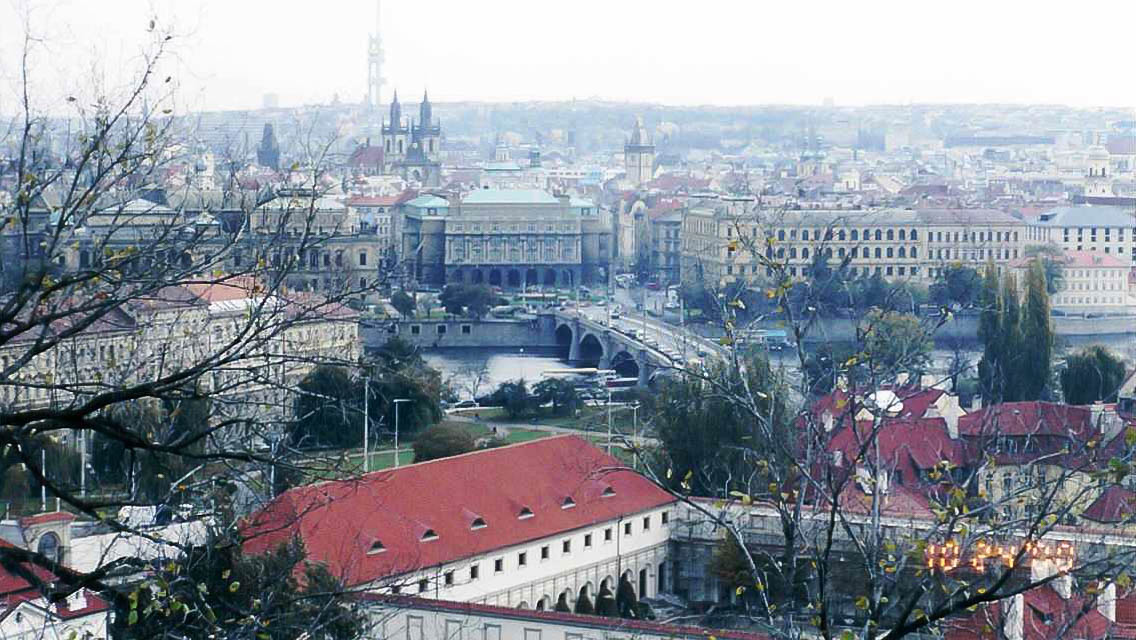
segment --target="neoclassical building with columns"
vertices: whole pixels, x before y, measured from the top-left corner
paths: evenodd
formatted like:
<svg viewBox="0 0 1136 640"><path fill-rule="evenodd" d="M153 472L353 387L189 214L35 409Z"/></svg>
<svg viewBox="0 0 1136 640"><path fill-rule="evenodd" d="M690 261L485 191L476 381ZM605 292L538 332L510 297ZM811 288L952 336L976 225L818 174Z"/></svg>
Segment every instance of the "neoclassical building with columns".
<svg viewBox="0 0 1136 640"><path fill-rule="evenodd" d="M604 587L614 594L620 581L625 579L640 598L671 590L672 574L666 559L676 499L644 477L577 436L559 436L371 473L356 479L316 484L290 489L252 517L245 526L246 552L266 552L298 536L303 542L310 562L320 562L348 586L377 593L551 611L560 600L573 609L580 598L593 602Z"/></svg>
<svg viewBox="0 0 1136 640"><path fill-rule="evenodd" d="M607 211L602 211L592 202L564 194L555 195L541 190L509 189L480 189L450 200L426 195L409 202L404 206L403 255L413 279L422 284L485 284L517 289L538 285L568 287L591 283L606 284L613 250L611 226Z"/></svg>

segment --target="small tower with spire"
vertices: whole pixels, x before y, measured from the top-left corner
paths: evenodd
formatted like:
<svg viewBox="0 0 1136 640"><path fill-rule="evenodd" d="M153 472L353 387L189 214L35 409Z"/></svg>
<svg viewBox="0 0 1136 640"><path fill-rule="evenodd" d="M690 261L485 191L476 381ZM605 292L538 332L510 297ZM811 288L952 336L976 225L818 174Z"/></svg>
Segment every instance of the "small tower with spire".
<svg viewBox="0 0 1136 640"><path fill-rule="evenodd" d="M256 151L258 164L264 167L275 169L279 169L280 148L275 136L272 123L265 123L262 135L262 139Z"/></svg>
<svg viewBox="0 0 1136 640"><path fill-rule="evenodd" d="M423 99L420 105L418 125L411 125L411 143L417 143L425 157L433 161L437 160L440 149L440 123L433 118L431 104L428 97L428 92L424 91Z"/></svg>
<svg viewBox="0 0 1136 640"><path fill-rule="evenodd" d="M398 162L405 158L410 142L409 136L410 130L402 116L401 106L398 100L397 90L394 90L389 112L389 121L384 123L381 130L384 160L384 164Z"/></svg>
<svg viewBox="0 0 1136 640"><path fill-rule="evenodd" d="M629 140L625 145L625 166L627 180L635 186L638 186L653 179L655 156L655 148L641 117L637 117L634 127Z"/></svg>

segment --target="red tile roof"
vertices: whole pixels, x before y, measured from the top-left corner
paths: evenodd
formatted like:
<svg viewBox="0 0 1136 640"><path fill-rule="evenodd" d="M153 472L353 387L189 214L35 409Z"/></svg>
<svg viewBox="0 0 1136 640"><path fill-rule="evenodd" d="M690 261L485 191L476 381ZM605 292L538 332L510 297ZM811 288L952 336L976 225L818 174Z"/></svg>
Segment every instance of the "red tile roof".
<svg viewBox="0 0 1136 640"><path fill-rule="evenodd" d="M383 161L383 149L379 146L362 146L355 149L349 160L350 165L354 167L364 166L375 167L381 166Z"/></svg>
<svg viewBox="0 0 1136 640"><path fill-rule="evenodd" d="M1136 492L1122 487L1113 485L1109 487L1082 513L1082 517L1098 522L1106 523L1131 522L1136 512Z"/></svg>
<svg viewBox="0 0 1136 640"><path fill-rule="evenodd" d="M1093 268L1125 268L1130 267L1128 263L1111 254L1089 251L1064 251L1064 267ZM1035 259L1034 257L1022 257L1010 263L1012 267L1020 268L1029 266Z"/></svg>
<svg viewBox="0 0 1136 640"><path fill-rule="evenodd" d="M1083 640L1102 640L1108 636L1112 623L1094 608L1093 600L1076 594L1065 600L1049 584L1022 593L1024 606L1021 636L1023 640L1054 640L1058 638L1077 638ZM1006 637L1000 629L1003 623L1002 602L995 602L983 606L970 616L947 623L946 640L959 640L996 639Z"/></svg>
<svg viewBox="0 0 1136 640"><path fill-rule="evenodd" d="M1037 401L1005 403L988 406L959 418L959 432L961 436L1000 435L1022 436L1029 435L1044 435L1067 436L1087 433L1093 429L1091 408L1087 406L1076 406Z"/></svg>
<svg viewBox="0 0 1136 640"><path fill-rule="evenodd" d="M0 619L20 603L37 600L43 597L42 593L24 578L15 574L0 566ZM55 606L55 614L64 619L70 619L106 610L110 607L105 600L90 592L85 592L86 602L84 607L77 609L70 609L65 600ZM50 584L56 581L56 576L50 571L29 563L24 563L23 567L45 584ZM0 547L16 548L4 540L0 540ZM60 512L55 512L41 516L57 516ZM72 514L65 514L73 519ZM21 524L26 519L21 519Z"/></svg>
<svg viewBox="0 0 1136 640"><path fill-rule="evenodd" d="M725 629L721 630L637 620L612 618L553 611L541 611L472 603L424 599L402 596L387 596L370 593L364 593L359 596L363 601L384 602L397 606L444 611L467 615L480 615L557 623L618 631L633 637L639 635L635 632L665 636L676 639L719 638L726 640L764 640L771 637L765 634Z"/></svg>
<svg viewBox="0 0 1136 640"><path fill-rule="evenodd" d="M674 498L642 476L577 436L562 436L457 456L369 474L358 479L328 482L291 489L245 522L246 550L255 553L274 548L296 535L303 540L310 560L323 563L347 584L356 585L446 563L673 503ZM526 507L534 515L520 520L519 515ZM476 518L484 520L486 527L472 528ZM577 506L561 508L569 496ZM427 531L432 531L438 538L424 541ZM375 543L381 543L382 552L371 552Z"/></svg>
<svg viewBox="0 0 1136 640"><path fill-rule="evenodd" d="M47 512L25 517L19 519L20 526L24 528L41 524L53 522L69 522L75 520L76 516L72 513L61 511Z"/></svg>
<svg viewBox="0 0 1136 640"><path fill-rule="evenodd" d="M347 200L347 206L358 206L362 207L381 206L393 206L399 203L400 196L355 196Z"/></svg>

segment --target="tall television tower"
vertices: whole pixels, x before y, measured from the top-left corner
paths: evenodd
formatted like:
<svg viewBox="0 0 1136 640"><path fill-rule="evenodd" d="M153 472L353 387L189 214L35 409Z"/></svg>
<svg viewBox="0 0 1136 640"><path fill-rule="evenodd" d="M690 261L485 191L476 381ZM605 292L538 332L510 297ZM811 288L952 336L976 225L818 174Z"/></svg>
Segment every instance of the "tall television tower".
<svg viewBox="0 0 1136 640"><path fill-rule="evenodd" d="M368 61L367 105L370 109L377 110L381 108L381 87L384 82L382 76L382 66L384 59L381 36L381 0L376 0L376 19L374 32L369 36Z"/></svg>

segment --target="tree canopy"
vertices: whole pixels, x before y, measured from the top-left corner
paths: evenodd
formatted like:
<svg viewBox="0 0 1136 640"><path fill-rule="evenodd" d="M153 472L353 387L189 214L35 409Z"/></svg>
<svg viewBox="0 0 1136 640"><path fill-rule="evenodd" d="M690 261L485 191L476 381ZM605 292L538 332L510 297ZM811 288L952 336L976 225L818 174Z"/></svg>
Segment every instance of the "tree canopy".
<svg viewBox="0 0 1136 640"><path fill-rule="evenodd" d="M396 309L403 318L408 318L414 316L417 306L416 299L410 294L403 290L400 290L391 295L390 301L391 305Z"/></svg>
<svg viewBox="0 0 1136 640"><path fill-rule="evenodd" d="M1111 402L1116 400L1117 392L1125 379L1125 370L1124 363L1104 347L1099 345L1093 345L1066 357L1064 367L1060 373L1060 382L1064 399L1067 404L1085 405L1100 401Z"/></svg>
<svg viewBox="0 0 1136 640"><path fill-rule="evenodd" d="M421 462L458 455L472 451L476 448L476 443L469 431L457 425L448 423L440 423L424 430L416 436L413 443L414 461Z"/></svg>

